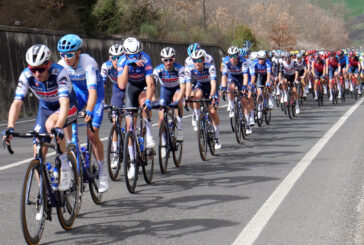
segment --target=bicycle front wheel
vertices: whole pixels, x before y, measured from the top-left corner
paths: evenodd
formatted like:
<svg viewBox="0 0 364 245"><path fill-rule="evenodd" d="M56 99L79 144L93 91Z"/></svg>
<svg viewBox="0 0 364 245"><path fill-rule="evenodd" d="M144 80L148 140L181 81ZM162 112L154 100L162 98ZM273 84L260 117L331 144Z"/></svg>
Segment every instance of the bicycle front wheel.
<svg viewBox="0 0 364 245"><path fill-rule="evenodd" d="M242 127L240 117L239 106L236 104L234 108L234 118L236 127L235 128L235 134L237 142L240 144L242 140L242 131L241 133Z"/></svg>
<svg viewBox="0 0 364 245"><path fill-rule="evenodd" d="M45 221L46 217L46 194L44 186L44 181L42 185L39 184L41 172L40 174L40 164L39 160L34 159L29 164L25 174L24 179L22 190L21 197L20 213L22 230L25 240L29 244L38 244L41 239L44 228Z"/></svg>
<svg viewBox="0 0 364 245"><path fill-rule="evenodd" d="M73 173L71 185L69 190L63 192L59 191L58 192L60 203L57 208L57 214L60 224L63 229L67 230L71 229L75 221L78 210L78 204L79 190L77 169L77 165L76 160L71 152L67 152L68 163Z"/></svg>
<svg viewBox="0 0 364 245"><path fill-rule="evenodd" d="M91 196L94 203L98 205L102 203L103 192L102 194L98 190L98 183L99 179L98 172L99 174L99 169L92 144L88 141L88 148L87 150L89 154L88 165L88 170L91 175L95 176L94 178L89 180L89 187Z"/></svg>
<svg viewBox="0 0 364 245"><path fill-rule="evenodd" d="M171 144L170 140L170 136L167 131L167 126L165 122L166 121L162 121L160 125L159 132L159 148L158 146L159 160L160 170L162 174L165 174L167 171L168 164L168 160L170 153L170 144Z"/></svg>
<svg viewBox="0 0 364 245"><path fill-rule="evenodd" d="M76 146L74 143L70 143L67 147L67 152L70 152L76 160L76 163L80 165L76 166L78 167L78 198L77 202L76 215L78 215L79 211L80 211L82 202L82 198L85 187L83 181L84 183L83 173L83 169L82 164L77 162L77 153Z"/></svg>
<svg viewBox="0 0 364 245"><path fill-rule="evenodd" d="M208 143L207 128L206 130L207 125L205 124L207 124L203 114L201 114L198 120L198 134L197 134L199 146L199 150L201 159L205 161L207 158L207 148Z"/></svg>
<svg viewBox="0 0 364 245"><path fill-rule="evenodd" d="M142 166L143 173L144 179L147 184L151 184L152 182L154 171L154 159L155 151L152 147L152 149L144 149L143 153L142 151L142 156L144 163ZM146 142L146 129L145 127L143 128L142 137L144 138L144 142Z"/></svg>
<svg viewBox="0 0 364 245"><path fill-rule="evenodd" d="M114 124L111 128L108 140L107 153L107 162L109 174L111 180L116 181L117 178L121 167L122 161L123 140L123 136L119 129L118 129L117 125ZM116 148L113 147L113 142L116 142ZM116 166L115 162L117 162Z"/></svg>
<svg viewBox="0 0 364 245"><path fill-rule="evenodd" d="M135 132L129 131L126 135L124 142L123 158L124 168L124 177L127 188L130 193L134 193L135 191L138 178L138 172L139 166L137 158L139 155L137 144L134 133ZM129 149L129 143L130 145L130 152Z"/></svg>

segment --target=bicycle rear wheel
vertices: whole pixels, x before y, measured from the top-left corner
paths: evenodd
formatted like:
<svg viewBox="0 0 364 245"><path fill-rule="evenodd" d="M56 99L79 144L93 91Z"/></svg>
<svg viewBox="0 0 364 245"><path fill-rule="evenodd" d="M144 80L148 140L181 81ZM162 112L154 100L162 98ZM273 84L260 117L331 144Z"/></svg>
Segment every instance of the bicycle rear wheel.
<svg viewBox="0 0 364 245"><path fill-rule="evenodd" d="M183 149L183 141L177 141L176 138L176 124L174 123L173 122L174 139L175 145L173 152L172 150L173 160L176 167L179 167L181 164Z"/></svg>
<svg viewBox="0 0 364 245"><path fill-rule="evenodd" d="M144 165L143 163L142 167L144 179L147 184L151 184L152 182L154 171L154 160L155 150L153 149L144 149L144 150L142 153L142 160L144 161ZM144 140L145 143L146 141L146 135L145 137L146 132L146 128L144 126L143 130L142 134L141 134Z"/></svg>
<svg viewBox="0 0 364 245"><path fill-rule="evenodd" d="M71 229L75 221L78 210L79 185L78 182L77 165L76 160L71 152L67 153L68 162L73 174L71 185L69 190L61 192L62 191L58 191L59 201L60 199L60 205L57 206L57 213L58 219L60 224L63 229L67 230Z"/></svg>
<svg viewBox="0 0 364 245"><path fill-rule="evenodd" d="M242 124L240 118L239 107L236 103L234 109L235 110L234 114L235 126L236 124L235 133L236 139L239 144L242 142L242 131L241 133L242 128Z"/></svg>
<svg viewBox="0 0 364 245"><path fill-rule="evenodd" d="M230 123L233 134L234 133L236 128L236 123L234 119L235 118L230 118Z"/></svg>
<svg viewBox="0 0 364 245"><path fill-rule="evenodd" d="M168 132L167 131L167 126L164 120L163 120L160 125L159 132L159 148L158 146L159 160L160 170L162 174L165 174L167 172L168 164L168 160L170 153L170 144L171 144L170 140L170 136ZM164 141L163 143L163 139L164 137Z"/></svg>
<svg viewBox="0 0 364 245"><path fill-rule="evenodd" d="M88 164L88 169L90 173L90 174L95 176L95 178L91 180L89 180L89 186L91 197L95 204L101 204L102 202L103 193L100 193L98 190L98 186L97 184L99 180L99 167L95 156L93 147L91 143L89 141L88 143L88 148L87 150L89 154Z"/></svg>
<svg viewBox="0 0 364 245"><path fill-rule="evenodd" d="M262 127L263 123L263 97L261 96L259 96L258 101L257 105L256 103L257 118L257 122L259 127ZM262 107L260 111L261 111L260 119L259 116L259 106L261 103L261 107Z"/></svg>
<svg viewBox="0 0 364 245"><path fill-rule="evenodd" d="M117 178L122 164L122 159L123 143L124 143L123 139L123 135L117 125L113 124L111 128L108 140L107 153L107 162L109 175L111 180L116 181ZM116 142L117 146L116 149L113 149L113 138L115 134L116 136ZM117 166L113 168L112 166L112 162L113 160L117 160L118 162Z"/></svg>
<svg viewBox="0 0 364 245"><path fill-rule="evenodd" d="M42 185L39 185L39 176L43 174L40 173L40 164L39 160L33 159L30 163L25 173L21 196L20 213L21 222L22 230L25 241L29 244L38 244L41 239L44 230L44 226L46 217L46 194L44 186L44 180Z"/></svg>
<svg viewBox="0 0 364 245"><path fill-rule="evenodd" d="M267 125L269 125L271 120L271 110L269 109L265 109L265 114L264 112L265 116L265 121Z"/></svg>
<svg viewBox="0 0 364 245"><path fill-rule="evenodd" d="M84 184L83 169L82 165L80 162L78 168L79 168L78 173L78 197L76 210L76 214L77 216L81 208L82 200L83 193L85 188ZM77 162L77 153L76 146L74 143L70 143L67 147L67 152L68 152L73 155L73 156L76 160L76 164Z"/></svg>
<svg viewBox="0 0 364 245"><path fill-rule="evenodd" d="M205 119L203 114L201 114L198 120L198 131L197 135L198 139L200 156L202 160L206 161L207 157L207 150L208 140L207 131L206 126L207 128L207 123Z"/></svg>
<svg viewBox="0 0 364 245"><path fill-rule="evenodd" d="M212 124L213 123L209 124L208 129L208 143L211 155L215 156L216 155L215 144L215 130Z"/></svg>
<svg viewBox="0 0 364 245"><path fill-rule="evenodd" d="M127 188L130 193L134 193L135 191L138 178L139 166L138 159L139 155L139 151L135 137L134 132L130 131L126 133L126 136L124 142L123 158L124 168L124 177ZM129 179L128 176L128 172L132 165L133 163L134 165L134 171L133 175L134 177ZM130 155L129 148L128 149L129 143L130 140L132 152L133 155Z"/></svg>

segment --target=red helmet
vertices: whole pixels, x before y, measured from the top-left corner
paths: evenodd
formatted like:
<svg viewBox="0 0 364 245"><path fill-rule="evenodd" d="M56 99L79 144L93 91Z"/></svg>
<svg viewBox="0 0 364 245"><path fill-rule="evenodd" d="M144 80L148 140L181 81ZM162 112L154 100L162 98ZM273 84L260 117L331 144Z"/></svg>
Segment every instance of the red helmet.
<svg viewBox="0 0 364 245"><path fill-rule="evenodd" d="M334 51L330 51L330 54L328 55L333 56L335 55L335 52Z"/></svg>
<svg viewBox="0 0 364 245"><path fill-rule="evenodd" d="M338 51L337 52L338 57L339 56L344 54L345 53L341 50L340 50Z"/></svg>

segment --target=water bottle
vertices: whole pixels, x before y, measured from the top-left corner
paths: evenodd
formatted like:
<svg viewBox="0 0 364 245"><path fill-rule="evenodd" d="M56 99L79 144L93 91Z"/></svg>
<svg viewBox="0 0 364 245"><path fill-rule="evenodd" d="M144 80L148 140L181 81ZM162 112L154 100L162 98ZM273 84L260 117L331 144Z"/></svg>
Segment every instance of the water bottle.
<svg viewBox="0 0 364 245"><path fill-rule="evenodd" d="M51 164L48 162L47 161L46 167L47 173L48 171L49 180L53 190L57 190L58 186L58 177L57 179L54 175L54 171ZM58 168L57 170L57 178L58 176ZM56 169L55 167L54 169Z"/></svg>
<svg viewBox="0 0 364 245"><path fill-rule="evenodd" d="M145 151L144 150L144 141L143 137L138 137L138 140L140 147L141 152Z"/></svg>

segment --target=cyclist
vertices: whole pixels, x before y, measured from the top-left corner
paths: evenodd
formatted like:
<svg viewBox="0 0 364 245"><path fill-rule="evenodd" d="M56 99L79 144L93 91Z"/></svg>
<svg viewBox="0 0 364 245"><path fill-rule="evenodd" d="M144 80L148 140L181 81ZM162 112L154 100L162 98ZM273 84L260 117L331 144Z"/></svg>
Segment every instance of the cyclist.
<svg viewBox="0 0 364 245"><path fill-rule="evenodd" d="M155 142L151 132L152 130L152 123L147 118L146 110L148 110L149 116L151 116L151 100L154 93L154 88L155 86L153 76L153 69L150 57L146 53L142 51L142 45L139 40L133 37L129 37L123 42L124 54L118 61L118 84L119 88L126 88L125 101L125 107L143 107L143 118L146 128L146 148L155 148ZM128 171L128 178L133 180L135 172L135 167L132 163ZM131 117L129 114L126 118L127 131L130 129ZM129 154L132 161L134 156L133 147L129 144ZM145 87L147 87L146 92L144 92Z"/></svg>
<svg viewBox="0 0 364 245"><path fill-rule="evenodd" d="M339 50L337 53L338 58L339 62L339 66L338 73L339 74L343 75L345 79L345 86L347 90L349 86L348 84L347 69L348 69L347 66L348 59L347 55L345 55L343 50ZM338 97L340 100L341 96L341 92L339 90L339 94Z"/></svg>
<svg viewBox="0 0 364 245"><path fill-rule="evenodd" d="M318 54L315 54L314 59L311 66L312 68L311 67L312 74L315 80L314 81L314 87L315 95L314 100L318 100L318 83L320 79L322 83L324 82L325 72L325 63L322 56Z"/></svg>
<svg viewBox="0 0 364 245"><path fill-rule="evenodd" d="M216 91L216 69L214 64L206 61L205 59L206 55L205 51L201 49L198 50L194 50L191 54L191 58L193 62L193 65L188 65L185 72L186 80L186 90L187 98L189 98L191 94L192 81L195 81L195 85L193 91L195 99L200 99L203 97L210 97L215 104L217 100ZM217 110L211 103L209 106L209 111L211 115L215 131L215 149L220 149L221 145L219 142L219 128L220 120L218 115ZM196 119L198 119L200 115L200 106L198 103L194 103L193 105L196 116Z"/></svg>
<svg viewBox="0 0 364 245"><path fill-rule="evenodd" d="M357 56L355 51L351 51L349 54L346 65L348 66L348 71L350 79L353 75L354 73L354 76L357 82L357 84L352 84L352 81L350 84L350 90L353 91L353 87L354 85L357 86L359 85L358 80L359 82L359 76L361 69L361 67L358 56ZM359 90L358 93L361 94L361 90Z"/></svg>
<svg viewBox="0 0 364 245"><path fill-rule="evenodd" d="M34 131L41 133L49 133L53 130L55 130L60 148L61 174L58 190L64 191L69 189L72 179L72 174L71 169L67 161L67 154L64 136L62 129L70 124L77 119L76 98L74 94L69 76L66 70L61 66L52 62L51 57L51 53L48 47L42 44L36 44L29 48L26 54L26 60L29 66L24 69L20 76L14 99L9 111L8 122L8 127L4 136L8 142L13 138L15 122L19 116L25 98L30 88L39 101L38 111L35 124ZM46 156L47 148L43 148L43 156ZM34 155L36 151L34 141Z"/></svg>
<svg viewBox="0 0 364 245"><path fill-rule="evenodd" d="M106 192L108 189L108 178L106 174L106 166L104 163L104 151L103 144L99 137L99 131L103 118L104 96L104 88L102 78L99 71L97 62L89 55L81 52L83 40L77 35L73 34L69 34L64 36L59 40L57 48L60 53L61 59L58 63L64 67L68 72L71 80L73 84L73 88L76 94L78 111L81 111L85 106L85 122L91 122L94 132L92 132L90 128L87 128L87 136L93 145L95 154L99 169L99 192ZM67 136L68 140L71 140L71 136L70 127L67 128Z"/></svg>
<svg viewBox="0 0 364 245"><path fill-rule="evenodd" d="M326 60L326 74L329 74L329 81L330 97L330 101L334 100L333 99L333 85L335 82L335 77L338 73L339 61L337 57L336 58L336 54L334 51L330 51L329 55L331 56L327 59ZM338 86L339 90L339 93L341 93L341 86Z"/></svg>
<svg viewBox="0 0 364 245"><path fill-rule="evenodd" d="M308 92L308 88L306 82L306 72L307 74L306 64L305 60L303 58L301 53L298 53L296 56L296 60L294 61L295 71L295 81L297 81L297 83L302 83L302 85L304 89L303 93L303 97L306 97Z"/></svg>
<svg viewBox="0 0 364 245"><path fill-rule="evenodd" d="M117 107L123 107L124 103L125 93L125 89L121 89L118 87L117 78L118 74L117 67L117 63L119 59L123 53L123 46L120 44L113 44L109 49L109 60L103 63L101 70L101 74L105 88L107 79L111 81L113 86L112 89L112 95L111 99L110 104ZM118 154L115 153L112 157L111 162L111 167L115 169L118 166L119 158ZM112 151L116 153L117 144L117 140L116 133L114 133L112 143ZM114 121L115 115L112 115Z"/></svg>
<svg viewBox="0 0 364 245"><path fill-rule="evenodd" d="M221 85L221 92L227 92L227 86L229 86L228 90L230 91L228 97L230 109L229 117L232 118L234 117L234 94L233 92L237 87L238 91L247 91L248 77L248 65L244 57L239 55L239 49L235 46L231 46L228 50L228 56L223 59L223 63ZM250 110L251 110L250 106L247 102L246 98L241 98L244 109L244 112L247 122L250 122ZM247 126L246 133L251 134L252 132L250 126Z"/></svg>
<svg viewBox="0 0 364 245"><path fill-rule="evenodd" d="M250 70L250 73L252 77L252 85L256 84L257 90L257 102L263 91L262 88L266 87L271 87L270 81L271 79L271 64L266 59L266 52L263 50L261 50L256 53L257 57L257 59L253 61L253 63ZM263 105L261 102L258 106L258 112L257 116L259 120L262 116L262 113ZM269 104L272 104L270 107L273 107L273 102L272 103L271 94L269 97Z"/></svg>
<svg viewBox="0 0 364 245"><path fill-rule="evenodd" d="M293 96L295 101L296 101L296 105L295 109L297 114L301 113L300 112L300 106L298 100L298 96L296 86L296 76L298 79L298 74L296 74L296 62L294 62L292 55L296 55L294 51L291 51L291 53L285 52L284 59L281 66L280 71L280 78L283 82L283 86L284 92L283 90L284 99L283 99L285 103L287 102L288 98L287 90L288 86L292 87Z"/></svg>
<svg viewBox="0 0 364 245"><path fill-rule="evenodd" d="M181 102L184 97L186 88L184 76L184 67L181 65L175 62L176 53L174 49L170 47L166 47L161 50L161 59L163 63L156 67L153 72L154 76L160 83L160 104L168 106L172 101L174 105L179 105L179 109L176 117L177 121L177 141L183 141L183 127L182 116L183 110ZM163 111L159 111L159 125L163 120ZM162 157L165 157L166 153L165 147L162 148ZM165 145L166 138L162 137L162 145Z"/></svg>

